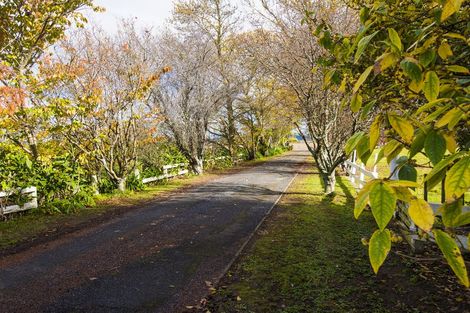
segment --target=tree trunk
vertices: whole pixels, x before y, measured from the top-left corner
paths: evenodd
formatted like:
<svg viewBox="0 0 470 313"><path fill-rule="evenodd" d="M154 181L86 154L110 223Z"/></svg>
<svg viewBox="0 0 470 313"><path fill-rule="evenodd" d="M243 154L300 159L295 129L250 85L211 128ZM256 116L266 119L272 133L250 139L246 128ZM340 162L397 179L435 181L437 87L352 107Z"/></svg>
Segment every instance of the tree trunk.
<svg viewBox="0 0 470 313"><path fill-rule="evenodd" d="M231 99L228 99L228 102L226 106L227 112L227 124L228 122L227 131L227 138L228 148L230 156L232 159L232 161L235 161L236 156L235 141L236 132L235 121L233 105Z"/></svg>
<svg viewBox="0 0 470 313"><path fill-rule="evenodd" d="M336 179L335 175L335 171L332 171L334 172L330 174L324 173L321 174L321 177L323 181L325 193L326 195L333 193L335 190Z"/></svg>
<svg viewBox="0 0 470 313"><path fill-rule="evenodd" d="M203 164L203 160L198 158L199 159L192 159L190 162L190 166L194 174L198 175L202 175L204 170Z"/></svg>
<svg viewBox="0 0 470 313"><path fill-rule="evenodd" d="M94 195L98 195L100 194L99 189L99 183L98 176L96 175L92 175L91 180L92 178L92 187Z"/></svg>
<svg viewBox="0 0 470 313"><path fill-rule="evenodd" d="M124 178L119 178L118 177L117 182L118 191L123 192L127 191L126 190L126 179Z"/></svg>

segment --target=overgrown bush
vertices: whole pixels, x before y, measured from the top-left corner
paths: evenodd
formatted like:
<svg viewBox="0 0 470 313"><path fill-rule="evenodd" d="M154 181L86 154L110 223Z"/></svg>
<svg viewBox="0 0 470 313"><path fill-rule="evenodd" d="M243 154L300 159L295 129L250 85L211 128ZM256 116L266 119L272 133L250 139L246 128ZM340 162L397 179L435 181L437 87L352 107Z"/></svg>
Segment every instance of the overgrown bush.
<svg viewBox="0 0 470 313"><path fill-rule="evenodd" d="M166 142L151 143L146 145L141 148L139 162L141 165L141 175L143 178L159 176L159 175L163 174L162 169L164 165L172 164L187 163L186 158L181 154L176 146L172 143L164 141Z"/></svg>
<svg viewBox="0 0 470 313"><path fill-rule="evenodd" d="M0 190L18 190L32 186L36 187L38 191L38 201L40 206L40 210L49 213L57 212L64 213L69 213L79 208L93 204L92 194L92 190L85 178L85 173L78 163L73 160L70 156L66 154L47 160L43 160L39 159L33 162L25 153L20 150L7 146L0 147ZM12 203L21 204L30 200L24 198L20 193L14 193L7 201Z"/></svg>

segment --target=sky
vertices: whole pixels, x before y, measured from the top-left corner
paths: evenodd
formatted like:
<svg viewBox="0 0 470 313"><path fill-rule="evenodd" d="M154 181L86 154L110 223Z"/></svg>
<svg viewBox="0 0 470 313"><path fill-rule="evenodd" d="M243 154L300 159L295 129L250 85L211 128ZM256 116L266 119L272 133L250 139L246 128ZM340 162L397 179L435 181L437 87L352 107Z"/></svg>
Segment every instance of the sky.
<svg viewBox="0 0 470 313"><path fill-rule="evenodd" d="M92 22L102 26L106 32L116 32L118 21L123 18L136 18L137 25L141 27L146 27L150 26L155 27L161 27L170 16L173 8L173 0L94 0L95 4L105 8L107 12L101 13L91 13L89 18Z"/></svg>

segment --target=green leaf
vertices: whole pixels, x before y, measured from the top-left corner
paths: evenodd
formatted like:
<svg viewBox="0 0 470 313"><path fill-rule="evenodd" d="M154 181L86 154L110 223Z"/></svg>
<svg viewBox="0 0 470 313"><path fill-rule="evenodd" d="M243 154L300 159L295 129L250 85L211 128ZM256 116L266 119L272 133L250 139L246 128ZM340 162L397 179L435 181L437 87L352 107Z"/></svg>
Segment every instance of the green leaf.
<svg viewBox="0 0 470 313"><path fill-rule="evenodd" d="M447 227L456 227L456 222L459 216L461 215L463 206L462 201L458 200L451 203L446 203L441 206L438 210L441 214L443 223Z"/></svg>
<svg viewBox="0 0 470 313"><path fill-rule="evenodd" d="M390 230L386 229L382 231L379 230L375 231L370 240L369 245L369 256L371 264L375 273L377 274L380 268L383 264L387 257L391 249L391 235Z"/></svg>
<svg viewBox="0 0 470 313"><path fill-rule="evenodd" d="M429 66L435 59L436 55L435 51L431 49L429 49L419 55L419 63L425 68Z"/></svg>
<svg viewBox="0 0 470 313"><path fill-rule="evenodd" d="M464 0L447 0L444 5L443 8L441 15L441 22L445 21L448 18L455 13L459 11L460 8L463 1Z"/></svg>
<svg viewBox="0 0 470 313"><path fill-rule="evenodd" d="M400 116L393 114L389 114L388 117L390 123L393 128L400 136L402 138L407 142L411 142L413 138L414 134L414 128L412 124L406 119Z"/></svg>
<svg viewBox="0 0 470 313"><path fill-rule="evenodd" d="M404 164L400 169L398 173L398 176L400 180L406 180L416 182L418 173L415 167L409 164Z"/></svg>
<svg viewBox="0 0 470 313"><path fill-rule="evenodd" d="M361 118L363 119L367 118L370 111L374 106L377 102L377 100L371 100L366 104L362 110L361 114Z"/></svg>
<svg viewBox="0 0 470 313"><path fill-rule="evenodd" d="M409 153L409 157L410 159L412 158L421 151L423 150L426 137L426 133L424 131L420 130L418 130L411 145Z"/></svg>
<svg viewBox="0 0 470 313"><path fill-rule="evenodd" d="M373 68L373 66L369 66L361 75L355 84L354 88L353 89L353 93L356 93L370 74Z"/></svg>
<svg viewBox="0 0 470 313"><path fill-rule="evenodd" d="M446 175L446 169L444 169L442 170L428 180L427 181L428 186L428 190L432 190L433 189L439 184L442 182Z"/></svg>
<svg viewBox="0 0 470 313"><path fill-rule="evenodd" d="M381 182L374 185L370 192L369 197L373 215L380 229L380 230L384 230L392 218L395 211L396 203L396 197L394 192L392 188L387 185L383 182Z"/></svg>
<svg viewBox="0 0 470 313"><path fill-rule="evenodd" d="M411 218L416 225L425 231L429 231L431 230L435 220L433 210L429 204L429 203L422 199L415 199L412 200L408 209L408 213Z"/></svg>
<svg viewBox="0 0 470 313"><path fill-rule="evenodd" d="M445 182L446 200L449 201L460 198L470 187L470 156L466 156L460 160L448 171L447 176Z"/></svg>
<svg viewBox="0 0 470 313"><path fill-rule="evenodd" d="M389 38L396 51L397 52L399 53L403 51L403 46L400 38L397 32L393 28L389 28L388 30Z"/></svg>
<svg viewBox="0 0 470 313"><path fill-rule="evenodd" d="M362 96L358 93L354 93L352 97L350 107L351 105L351 110L355 113L356 113L361 109L362 105Z"/></svg>
<svg viewBox="0 0 470 313"><path fill-rule="evenodd" d="M415 188L419 187L419 184L417 182L406 180L389 180L391 181L387 181L387 185L394 188L397 187Z"/></svg>
<svg viewBox="0 0 470 313"><path fill-rule="evenodd" d="M427 174L425 181L429 181L430 180L440 172L444 170L445 171L448 166L463 155L462 153L457 153L445 158L438 163L434 166L430 173Z"/></svg>
<svg viewBox="0 0 470 313"><path fill-rule="evenodd" d="M392 154L400 146L400 142L399 142L395 140L391 140L383 147L384 153L384 155L387 157Z"/></svg>
<svg viewBox="0 0 470 313"><path fill-rule="evenodd" d="M368 161L372 153L369 148L369 136L365 135L359 143L356 148L357 153L360 159L363 164L367 164Z"/></svg>
<svg viewBox="0 0 470 313"><path fill-rule="evenodd" d="M439 78L437 75L434 71L430 71L426 73L423 90L426 98L430 102L435 100L438 98L440 90L440 83Z"/></svg>
<svg viewBox="0 0 470 313"><path fill-rule="evenodd" d="M458 216L456 220L455 221L455 227L459 227L466 226L470 224L470 212L466 212ZM457 201L460 202L462 201Z"/></svg>
<svg viewBox="0 0 470 313"><path fill-rule="evenodd" d="M393 187L394 190L398 200L404 201L405 202L409 202L412 200L413 196L409 189L405 187Z"/></svg>
<svg viewBox="0 0 470 313"><path fill-rule="evenodd" d="M347 155L350 155L356 148L356 147L362 138L365 134L364 132L357 132L348 140L345 146L345 151Z"/></svg>
<svg viewBox="0 0 470 313"><path fill-rule="evenodd" d="M417 115L421 113L429 110L434 108L436 105L441 103L450 101L450 99L446 98L442 98L430 102L424 105L423 105L417 110L415 115Z"/></svg>
<svg viewBox="0 0 470 313"><path fill-rule="evenodd" d="M403 70L406 75L413 81L418 84L418 83L422 81L422 74L420 66L418 65L416 60L412 58L406 57L400 64L400 66Z"/></svg>
<svg viewBox="0 0 470 313"><path fill-rule="evenodd" d="M446 143L444 137L440 134L434 131L432 131L427 134L424 147L426 153L428 157L432 164L436 165L441 161L445 154L446 150Z"/></svg>
<svg viewBox="0 0 470 313"><path fill-rule="evenodd" d="M372 34L364 37L359 41L357 51L356 49L355 58L355 63L357 63L357 62L369 44L372 39L376 36L379 31L377 31Z"/></svg>
<svg viewBox="0 0 470 313"><path fill-rule="evenodd" d="M443 253L448 263L462 284L466 287L470 287L466 266L460 250L454 239L445 232L441 230L434 230L434 234L436 242L440 249Z"/></svg>

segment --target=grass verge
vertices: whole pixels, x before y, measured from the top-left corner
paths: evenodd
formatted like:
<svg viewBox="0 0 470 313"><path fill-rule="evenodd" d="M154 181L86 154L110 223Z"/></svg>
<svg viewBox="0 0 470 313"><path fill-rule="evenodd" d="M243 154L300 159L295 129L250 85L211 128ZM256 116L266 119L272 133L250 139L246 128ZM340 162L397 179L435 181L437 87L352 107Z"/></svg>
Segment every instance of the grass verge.
<svg viewBox="0 0 470 313"><path fill-rule="evenodd" d="M339 312L463 312L470 300L468 292L459 286L440 257L428 263L392 254L378 276L374 275L368 261L367 248L361 244L361 238L370 236L375 226L370 213L356 222L352 216L353 198L346 178L338 179L336 197L323 197L319 176L312 173L299 175L276 209L261 228L251 245L222 281L201 312L233 313L248 312L264 313ZM407 246L394 247L396 253L407 253Z"/></svg>

